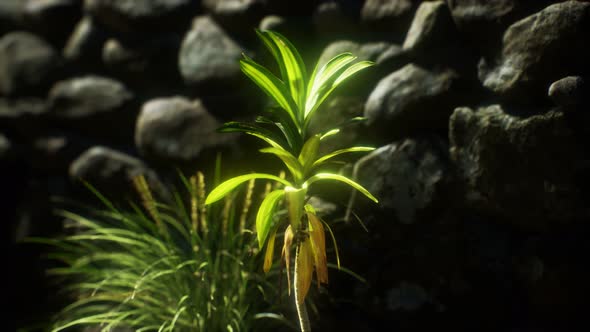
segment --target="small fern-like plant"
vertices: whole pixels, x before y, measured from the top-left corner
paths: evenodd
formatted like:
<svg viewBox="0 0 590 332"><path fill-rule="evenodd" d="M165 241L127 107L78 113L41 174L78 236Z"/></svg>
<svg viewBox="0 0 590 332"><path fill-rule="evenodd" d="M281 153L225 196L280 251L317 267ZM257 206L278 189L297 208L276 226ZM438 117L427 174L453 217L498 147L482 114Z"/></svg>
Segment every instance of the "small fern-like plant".
<svg viewBox="0 0 590 332"><path fill-rule="evenodd" d="M291 290L290 269L290 252L295 249L293 286L301 330L305 332L311 330L304 302L312 281L312 274L315 269L318 284L328 283L328 276L325 243L325 226L334 237L328 225L319 218L311 205L307 203L309 188L317 182L329 180L344 183L359 191L376 203L376 198L363 187L349 178L332 172L321 171L324 166L342 154L372 151L372 147L352 147L334 151L325 155L319 155L320 145L325 138L338 134L340 128L329 128L320 134L310 135L308 129L311 121L324 101L337 87L357 73L374 64L368 61L355 61L356 57L350 53L339 54L322 66L317 65L311 75L307 77L305 64L295 47L281 33L257 30L257 34L277 61L280 69L280 78L245 55L240 62L242 72L264 91L276 104L266 116L259 116L255 123L228 122L220 130L224 132L242 132L260 138L270 146L259 151L272 154L283 162L290 175L287 179L264 173L255 173L238 176L223 182L208 195L205 204L211 204L221 199L245 182L255 179L274 180L281 186L267 195L258 209L255 226L259 246L262 250L266 244L264 270L268 271L271 267L277 230L281 229L281 222L275 221L281 201L287 206L287 225L284 232L284 241L282 251L285 261Z"/></svg>
<svg viewBox="0 0 590 332"><path fill-rule="evenodd" d="M250 207L255 198L252 181L245 194L228 196L223 205L208 209L205 205L205 184L202 172L188 178L182 177L189 199L175 191L173 203L165 204L155 199L144 177L135 177L134 182L142 201L141 205L132 204L132 209L124 210L118 208L106 198L89 186L105 205L105 209L91 208L92 212L74 213L69 210L59 212L75 230L72 235L57 239L32 239L38 242L49 243L57 248L51 255L65 264L50 271L55 275L65 277L67 288L78 298L61 312L52 331L57 332L79 326L98 326L100 331L109 331L117 327L139 331L251 331L256 318L274 317L286 321L280 316L270 313L261 314L257 312L265 307L260 291L267 292L275 288L269 287L264 275L256 272L263 262L251 253L258 249L251 228Z"/></svg>

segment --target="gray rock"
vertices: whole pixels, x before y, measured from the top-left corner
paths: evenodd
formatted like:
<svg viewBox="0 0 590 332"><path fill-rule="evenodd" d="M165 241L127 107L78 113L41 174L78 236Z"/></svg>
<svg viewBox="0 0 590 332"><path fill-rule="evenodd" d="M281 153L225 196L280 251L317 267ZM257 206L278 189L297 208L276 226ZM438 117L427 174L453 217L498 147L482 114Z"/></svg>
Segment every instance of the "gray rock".
<svg viewBox="0 0 590 332"><path fill-rule="evenodd" d="M104 146L96 146L87 150L71 163L69 170L69 176L72 181L84 180L96 188L109 199L121 197L128 193L135 195L132 180L134 176L144 175L152 188L160 188L158 177L143 161L131 156ZM138 197L134 196L134 201Z"/></svg>
<svg viewBox="0 0 590 332"><path fill-rule="evenodd" d="M534 13L542 9L554 1L550 0L537 0L533 1L523 0L497 0L493 1L483 0L446 0L451 11L454 21L462 36L466 37L469 41L471 45L475 45L485 56L491 56L501 48L502 35L507 27L516 21Z"/></svg>
<svg viewBox="0 0 590 332"><path fill-rule="evenodd" d="M390 40L397 42L402 42L409 26L415 11L420 1L404 0L366 0L361 11L361 21L363 25L370 29L372 34L377 33Z"/></svg>
<svg viewBox="0 0 590 332"><path fill-rule="evenodd" d="M63 56L68 60L80 63L80 62L88 64L98 64L101 60L101 51L107 36L106 32L98 26L92 17L88 16L84 16L76 25L72 33L66 43L63 49Z"/></svg>
<svg viewBox="0 0 590 332"><path fill-rule="evenodd" d="M49 100L52 105L52 112L55 117L76 119L87 118L106 113L114 113L119 112L127 106L134 97L133 93L121 83L115 80L109 78L97 76L86 76L84 77L74 78L58 82L49 92Z"/></svg>
<svg viewBox="0 0 590 332"><path fill-rule="evenodd" d="M585 79L579 76L568 76L557 81L551 84L548 91L548 95L556 105L567 107L572 107L586 104L590 104L590 85L586 83Z"/></svg>
<svg viewBox="0 0 590 332"><path fill-rule="evenodd" d="M537 13L512 24L504 34L501 57L494 63L489 63L484 60L480 63L479 70L480 79L486 87L506 100L522 103L538 103L545 100L548 87L551 83L572 73L587 72L590 68L588 60L590 56L590 48L587 42L587 35L586 31L590 31L590 3L573 1L568 1L552 5Z"/></svg>
<svg viewBox="0 0 590 332"><path fill-rule="evenodd" d="M160 33L164 31L177 31L181 29L185 29L190 20L197 12L197 1L191 0L85 0L84 5L84 10L106 26L120 33L132 33L155 32Z"/></svg>
<svg viewBox="0 0 590 332"><path fill-rule="evenodd" d="M47 96L51 106L51 116L59 123L79 132L92 135L96 137L123 140L132 139L133 127L137 113L135 96L125 85L113 79L97 76L84 76L61 81L54 85Z"/></svg>
<svg viewBox="0 0 590 332"><path fill-rule="evenodd" d="M451 143L451 156L459 168L468 190L468 200L475 206L501 215L515 224L528 229L538 230L551 225L559 225L573 220L587 218L590 214L587 203L583 198L579 171L583 169L584 157L582 149L573 133L563 112L554 110L543 114L526 117L508 114L500 105L493 105L475 110L463 107L456 109L451 117L449 135Z"/></svg>
<svg viewBox="0 0 590 332"><path fill-rule="evenodd" d="M46 42L33 34L26 32L12 32L0 38L0 94L5 95L9 95L36 94L42 92L46 86L54 77L59 66L60 59L56 51Z"/></svg>
<svg viewBox="0 0 590 332"><path fill-rule="evenodd" d="M72 27L80 18L82 14L82 1L78 0L25 0L23 6L23 14L25 22L36 33L42 36L46 39L57 45L63 45L64 39L71 33Z"/></svg>
<svg viewBox="0 0 590 332"><path fill-rule="evenodd" d="M450 165L447 154L447 145L439 139L434 137L422 137L424 138L406 139L381 147L360 159L354 166L354 176L358 181L363 186L379 199L379 210L387 212L395 216L397 221L403 224L410 224L422 221L426 221L437 211L443 207L442 202L446 200L449 192L448 183L450 176ZM353 206L366 210L369 204L364 201L355 202ZM369 213L375 215L374 204L370 206L373 210Z"/></svg>
<svg viewBox="0 0 590 332"><path fill-rule="evenodd" d="M255 36L253 28L257 25L266 13L264 9L265 1L261 0L203 0L202 5L209 14L227 31L233 34L251 38Z"/></svg>
<svg viewBox="0 0 590 332"><path fill-rule="evenodd" d="M179 68L182 76L187 84L202 87L208 85L218 87L225 87L226 92L228 85L233 85L237 79L241 77L239 62L243 49L233 40L208 16L202 16L195 19L192 28L186 35L182 43L179 56Z"/></svg>
<svg viewBox="0 0 590 332"><path fill-rule="evenodd" d="M183 97L157 98L147 102L143 106L136 125L135 142L143 156L152 160L161 161L192 162L210 153L233 146L236 136L215 132L221 124L204 108L200 100L191 101Z"/></svg>
<svg viewBox="0 0 590 332"><path fill-rule="evenodd" d="M403 49L412 53L414 57L432 63L443 63L459 55L463 55L466 53L464 48L460 44L457 37L458 34L449 9L443 1L422 2L416 12L403 44Z"/></svg>
<svg viewBox="0 0 590 332"><path fill-rule="evenodd" d="M369 96L365 105L364 115L368 118L368 125L374 129L373 133L383 139L394 139L418 130L447 128L448 118L458 103L465 98L460 95L461 91L458 87L459 76L453 70L443 70L439 72L432 72L413 64L408 64L399 70L387 76L380 81Z"/></svg>

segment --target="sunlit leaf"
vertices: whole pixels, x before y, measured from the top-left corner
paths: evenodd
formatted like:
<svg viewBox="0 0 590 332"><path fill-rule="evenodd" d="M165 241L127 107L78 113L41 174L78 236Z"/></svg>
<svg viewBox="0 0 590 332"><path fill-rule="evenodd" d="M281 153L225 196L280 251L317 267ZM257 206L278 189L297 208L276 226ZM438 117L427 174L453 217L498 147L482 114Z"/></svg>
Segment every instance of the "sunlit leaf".
<svg viewBox="0 0 590 332"><path fill-rule="evenodd" d="M240 60L240 66L243 72L267 94L276 101L278 105L288 113L295 123L299 123L297 116L297 107L288 90L284 83L267 69L253 61L245 55L245 59Z"/></svg>
<svg viewBox="0 0 590 332"><path fill-rule="evenodd" d="M342 182L347 184L359 191L376 203L379 201L367 190L359 184L352 180L346 177L337 174L327 173L318 173L311 177L306 181L306 184L309 185L320 180L334 180Z"/></svg>
<svg viewBox="0 0 590 332"><path fill-rule="evenodd" d="M318 70L317 65L313 73L308 86L304 117L307 118L319 105L318 101L320 100L323 93L331 87L331 81L336 79L335 75L347 65L357 58L351 54L347 52L338 55L334 57Z"/></svg>
<svg viewBox="0 0 590 332"><path fill-rule="evenodd" d="M270 145L277 148L288 146L282 140L282 139L269 130L260 126L239 122L231 121L233 122L228 122L222 125L218 130L225 133L242 132L256 137L266 142Z"/></svg>
<svg viewBox="0 0 590 332"><path fill-rule="evenodd" d="M276 235L277 228L274 230L269 237L268 243L267 243L265 255L264 259L263 270L266 274L269 272L272 265L274 251L274 247Z"/></svg>
<svg viewBox="0 0 590 332"><path fill-rule="evenodd" d="M305 96L305 65L298 51L290 42L287 38L276 32L265 30L257 30L258 35L269 49L279 65L283 81L287 82L292 97L300 109L302 109Z"/></svg>
<svg viewBox="0 0 590 332"><path fill-rule="evenodd" d="M274 148L265 148L260 150L260 152L273 154L282 160L285 165L289 170L292 174L294 178L297 182L303 175L303 168L299 161L292 154L285 150L281 148Z"/></svg>
<svg viewBox="0 0 590 332"><path fill-rule="evenodd" d="M310 241L313 254L314 264L319 288L321 283L328 283L328 274L326 253L325 244L325 235L322 223L317 216L313 213L308 212L307 214L309 223L310 234L309 241Z"/></svg>
<svg viewBox="0 0 590 332"><path fill-rule="evenodd" d="M340 149L319 158L313 163L312 167L316 167L320 165L330 159L342 154L354 152L367 152L372 151L376 148L370 147L351 147L353 148Z"/></svg>
<svg viewBox="0 0 590 332"><path fill-rule="evenodd" d="M298 158L299 161L303 167L304 174L311 168L311 167L317 156L319 150L320 140L320 135L314 135L308 139L304 145Z"/></svg>
<svg viewBox="0 0 590 332"><path fill-rule="evenodd" d="M314 262L313 259L313 255L309 239L306 239L297 246L297 252L295 266L295 297L298 304L303 304L310 287L312 279Z"/></svg>
<svg viewBox="0 0 590 332"><path fill-rule="evenodd" d="M283 197L285 192L281 189L270 192L266 197L265 197L258 210L256 218L256 228L259 247L262 248L270 230L272 225L272 221L275 211L277 205Z"/></svg>
<svg viewBox="0 0 590 332"><path fill-rule="evenodd" d="M291 186L290 182L286 181L286 180L276 176L268 174L258 173L253 173L235 177L228 180L222 183L213 190L207 197L205 201L206 205L216 202L222 198L241 184L252 179L267 179L276 181L281 183L286 186Z"/></svg>
<svg viewBox="0 0 590 332"><path fill-rule="evenodd" d="M290 260L291 248L294 236L291 225L286 228L284 235L284 242L282 250L282 258L284 258L286 267L288 283L288 290L289 296L291 293L291 283L290 264Z"/></svg>

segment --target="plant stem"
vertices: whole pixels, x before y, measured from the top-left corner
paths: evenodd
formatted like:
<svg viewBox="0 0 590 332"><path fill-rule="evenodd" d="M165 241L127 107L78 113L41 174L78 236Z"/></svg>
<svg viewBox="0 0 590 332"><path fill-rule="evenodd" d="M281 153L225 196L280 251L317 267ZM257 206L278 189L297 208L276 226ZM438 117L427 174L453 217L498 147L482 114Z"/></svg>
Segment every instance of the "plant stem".
<svg viewBox="0 0 590 332"><path fill-rule="evenodd" d="M296 253L294 271L294 278L295 282L293 284L295 296L295 302L299 320L301 332L311 332L310 322L309 319L305 304L305 298L300 298L300 293L298 290L298 283L297 283L300 266L298 257L300 253L300 246L298 245L296 249Z"/></svg>

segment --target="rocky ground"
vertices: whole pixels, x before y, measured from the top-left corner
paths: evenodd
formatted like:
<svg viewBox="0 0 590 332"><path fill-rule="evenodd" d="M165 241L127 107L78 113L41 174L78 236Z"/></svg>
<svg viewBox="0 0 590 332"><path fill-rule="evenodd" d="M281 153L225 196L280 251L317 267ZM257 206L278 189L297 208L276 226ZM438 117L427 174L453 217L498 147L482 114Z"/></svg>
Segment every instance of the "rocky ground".
<svg viewBox="0 0 590 332"><path fill-rule="evenodd" d="M345 50L378 64L339 91L325 107L325 115L314 126L353 116L367 116L367 123L349 128L338 144L372 144L380 148L344 168L382 200L377 208L357 196L355 213L364 220L368 233L354 221L335 225L344 265L367 279L366 284L334 270L330 276L329 293L318 297L320 316L314 324L320 331L383 331L424 331L436 329L462 331L588 331L585 309L590 289L590 161L588 121L590 116L590 1L463 0L432 1L390 0L287 1L281 0L24 0L1 0L0 7L0 185L5 253L10 257L3 269L15 279L6 285L16 296L3 300L12 310L17 326L40 319L60 303L43 274L45 264L41 250L19 242L27 236L49 236L61 231L60 221L52 216L52 196L83 199L87 194L77 179L82 178L121 200L133 195L128 180L133 174L144 174L156 185L173 178L177 169L211 171L216 154L222 152L226 173L273 167L272 160L250 157L258 143L248 138L217 133L215 129L226 120L249 119L265 104L264 96L241 74L237 61L243 52L268 65L271 59L253 33L256 26L282 32L301 50L311 67L318 56L321 62ZM326 188L336 206L335 218L345 214L350 195Z"/></svg>

